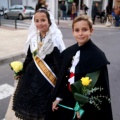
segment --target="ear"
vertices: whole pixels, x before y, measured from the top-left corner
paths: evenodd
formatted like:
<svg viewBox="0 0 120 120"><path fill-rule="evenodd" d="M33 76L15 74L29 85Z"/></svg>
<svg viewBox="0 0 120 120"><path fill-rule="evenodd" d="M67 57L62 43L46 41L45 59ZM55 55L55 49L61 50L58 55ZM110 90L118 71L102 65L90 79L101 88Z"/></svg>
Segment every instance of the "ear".
<svg viewBox="0 0 120 120"><path fill-rule="evenodd" d="M93 29L92 27L91 31L91 35L92 35L94 30Z"/></svg>
<svg viewBox="0 0 120 120"><path fill-rule="evenodd" d="M74 30L72 28L72 33L74 37Z"/></svg>

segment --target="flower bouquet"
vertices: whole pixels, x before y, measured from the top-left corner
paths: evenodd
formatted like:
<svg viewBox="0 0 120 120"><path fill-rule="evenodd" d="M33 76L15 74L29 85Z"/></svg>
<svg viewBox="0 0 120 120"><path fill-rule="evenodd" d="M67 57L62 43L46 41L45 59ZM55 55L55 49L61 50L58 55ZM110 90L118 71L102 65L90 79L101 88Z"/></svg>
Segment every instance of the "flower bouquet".
<svg viewBox="0 0 120 120"><path fill-rule="evenodd" d="M11 68L14 72L14 76L15 82L14 83L16 87L16 85L17 79L18 81L22 73L23 69L23 63L19 61L14 61L9 64Z"/></svg>
<svg viewBox="0 0 120 120"><path fill-rule="evenodd" d="M101 98L104 98L110 102L110 98L109 98L106 96L99 94L101 95L94 95L93 93L97 92L98 91L100 92L104 89L101 87L94 87L98 79L100 72L101 71L97 71L90 73L86 74L86 76L81 78L81 79L72 84L71 83L70 89L71 87L71 92L72 92L74 97L76 101L76 103L74 107L74 108L69 107L61 104L57 104L60 106L67 109L72 110L74 111L74 115L73 118L74 120L76 116L76 112L79 112L80 116L81 117L84 113L85 112L82 108L81 110L82 106L84 106L85 103L88 103L93 104L98 110L102 109L100 107L100 105L102 102Z"/></svg>
<svg viewBox="0 0 120 120"><path fill-rule="evenodd" d="M78 81L73 84L71 84L71 90L73 94L76 101L77 101L75 106L75 108L77 104L78 107L76 107L80 109L77 109L77 113L78 111L81 117L82 116L84 112L85 111L82 109L81 109L82 105L83 107L85 103L88 103L93 104L98 110L102 109L100 107L101 102L102 104L101 98L104 98L110 102L110 99L107 97L103 95L104 96L98 95L95 96L93 93L97 92L98 90L99 92L103 90L103 88L101 87L94 87L98 79L100 72L101 71L95 71L97 72L90 73L86 75L87 76L80 78L82 79ZM81 113L81 110L83 111Z"/></svg>

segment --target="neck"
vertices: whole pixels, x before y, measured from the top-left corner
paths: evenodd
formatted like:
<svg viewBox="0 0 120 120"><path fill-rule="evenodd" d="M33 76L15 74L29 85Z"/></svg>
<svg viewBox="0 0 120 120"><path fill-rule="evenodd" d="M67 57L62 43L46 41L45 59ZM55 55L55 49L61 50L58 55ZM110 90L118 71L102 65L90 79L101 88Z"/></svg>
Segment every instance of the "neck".
<svg viewBox="0 0 120 120"><path fill-rule="evenodd" d="M46 34L49 30L49 29L45 31L40 31L40 35L43 39L46 35Z"/></svg>
<svg viewBox="0 0 120 120"><path fill-rule="evenodd" d="M41 32L40 35L43 39L44 38L46 34L46 32Z"/></svg>

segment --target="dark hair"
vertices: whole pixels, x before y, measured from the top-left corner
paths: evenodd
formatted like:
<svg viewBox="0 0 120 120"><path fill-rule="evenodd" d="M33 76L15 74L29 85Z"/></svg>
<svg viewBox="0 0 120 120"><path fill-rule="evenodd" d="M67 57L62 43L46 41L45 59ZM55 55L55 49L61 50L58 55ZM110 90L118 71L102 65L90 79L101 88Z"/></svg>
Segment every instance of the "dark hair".
<svg viewBox="0 0 120 120"><path fill-rule="evenodd" d="M45 0L38 0L37 5L36 3L35 11L36 11L41 8L46 8L45 4ZM40 3L41 2L43 3Z"/></svg>
<svg viewBox="0 0 120 120"><path fill-rule="evenodd" d="M51 24L51 22L49 12L48 13L47 9L42 8L38 9L35 13L35 14L38 13L45 13L47 17L48 21L51 27L52 22Z"/></svg>

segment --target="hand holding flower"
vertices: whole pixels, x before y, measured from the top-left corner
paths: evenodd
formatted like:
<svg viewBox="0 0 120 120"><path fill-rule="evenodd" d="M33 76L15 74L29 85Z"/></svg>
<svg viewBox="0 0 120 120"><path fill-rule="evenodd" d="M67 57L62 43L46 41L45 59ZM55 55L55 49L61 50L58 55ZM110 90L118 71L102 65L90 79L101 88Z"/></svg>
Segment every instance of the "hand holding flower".
<svg viewBox="0 0 120 120"><path fill-rule="evenodd" d="M23 63L19 61L14 61L10 63L10 66L11 68L14 72L14 78L15 80L19 80L21 76L23 69Z"/></svg>
<svg viewBox="0 0 120 120"><path fill-rule="evenodd" d="M19 80L21 77L21 75L14 75L13 78L15 80Z"/></svg>

